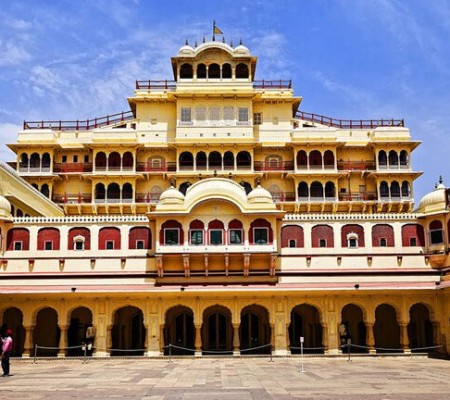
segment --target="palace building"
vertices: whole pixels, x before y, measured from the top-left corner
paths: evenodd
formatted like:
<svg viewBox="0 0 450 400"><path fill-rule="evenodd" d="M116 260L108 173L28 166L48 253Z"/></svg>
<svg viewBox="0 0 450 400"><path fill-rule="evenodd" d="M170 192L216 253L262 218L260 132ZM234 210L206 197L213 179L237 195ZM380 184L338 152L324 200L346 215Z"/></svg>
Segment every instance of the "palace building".
<svg viewBox="0 0 450 400"><path fill-rule="evenodd" d="M349 338L359 353L429 351L448 354L450 347L450 238L449 191L441 182L415 206L413 196L413 181L422 174L413 169L411 159L418 144L401 119L339 120L300 110L302 97L295 95L291 81L256 79L257 58L242 44L235 47L214 39L191 47L186 43L171 60L174 78L163 81L136 81L134 95L128 99L131 110L88 120L25 121L15 143L9 146L18 158L1 166L0 197L1 256L0 261L0 313L2 329L12 328L15 356L28 357L34 355L66 357L83 354L82 343L93 343L92 356L149 355L176 354L299 354L300 338L304 338L305 352L338 354Z"/></svg>

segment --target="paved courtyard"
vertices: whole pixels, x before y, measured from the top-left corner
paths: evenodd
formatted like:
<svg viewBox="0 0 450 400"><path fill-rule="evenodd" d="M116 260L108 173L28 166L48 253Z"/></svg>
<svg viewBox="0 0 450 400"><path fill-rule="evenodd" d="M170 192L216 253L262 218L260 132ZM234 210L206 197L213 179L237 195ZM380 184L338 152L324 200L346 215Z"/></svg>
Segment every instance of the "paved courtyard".
<svg viewBox="0 0 450 400"><path fill-rule="evenodd" d="M12 376L0 379L0 399L46 399L50 400L85 399L197 400L201 399L216 400L323 399L366 399L399 400L408 399L435 400L450 399L450 361L421 358L356 358L349 362L344 358L306 358L304 365L305 372L301 374L301 367L299 358L280 358L270 362L268 358L238 359L177 359L170 363L166 360L158 359L131 360L127 359L92 360L85 364L78 360L61 360L30 362L12 361Z"/></svg>

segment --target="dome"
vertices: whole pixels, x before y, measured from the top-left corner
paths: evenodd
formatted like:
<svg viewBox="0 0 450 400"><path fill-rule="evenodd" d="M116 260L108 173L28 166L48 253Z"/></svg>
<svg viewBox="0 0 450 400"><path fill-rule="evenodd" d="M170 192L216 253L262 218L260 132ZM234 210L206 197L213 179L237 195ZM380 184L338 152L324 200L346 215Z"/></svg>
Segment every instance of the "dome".
<svg viewBox="0 0 450 400"><path fill-rule="evenodd" d="M187 45L185 45L181 47L178 52L178 56L194 55L194 50L191 46Z"/></svg>
<svg viewBox="0 0 450 400"><path fill-rule="evenodd" d="M0 195L0 219L12 219L11 212L11 205L10 203L4 196Z"/></svg>
<svg viewBox="0 0 450 400"><path fill-rule="evenodd" d="M183 204L185 197L182 193L173 186L170 187L170 188L166 190L160 195L159 202L161 204Z"/></svg>
<svg viewBox="0 0 450 400"><path fill-rule="evenodd" d="M446 188L441 182L433 191L427 194L421 199L419 207L417 211L423 213L432 213L446 210Z"/></svg>
<svg viewBox="0 0 450 400"><path fill-rule="evenodd" d="M249 49L245 46L241 44L234 48L234 52L235 54L244 55L250 55L250 53Z"/></svg>
<svg viewBox="0 0 450 400"><path fill-rule="evenodd" d="M248 202L251 203L273 203L272 194L271 196L270 192L258 185L257 187L250 192L247 196Z"/></svg>

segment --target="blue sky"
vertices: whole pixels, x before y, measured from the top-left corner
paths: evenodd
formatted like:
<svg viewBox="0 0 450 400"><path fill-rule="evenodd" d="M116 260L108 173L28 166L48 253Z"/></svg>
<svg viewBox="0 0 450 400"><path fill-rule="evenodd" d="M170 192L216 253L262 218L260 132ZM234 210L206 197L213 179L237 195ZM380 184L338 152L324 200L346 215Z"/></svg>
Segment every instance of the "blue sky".
<svg viewBox="0 0 450 400"><path fill-rule="evenodd" d="M443 175L445 185L450 186L450 125L448 119L450 115L450 0L255 0L223 1L65 0L9 0L1 3L0 16L0 160L13 160L13 154L2 144L14 142L23 120L60 119L84 119L128 110L127 97L132 96L135 79L172 79L170 57L176 54L187 37L191 43L211 35L211 26L214 19L227 38L237 44L240 37L253 54L259 57L256 79L293 79L295 94L303 97L302 110L342 119L404 118L413 138L424 142L413 154L413 167L426 173L414 183L416 202L434 187L439 175Z"/></svg>

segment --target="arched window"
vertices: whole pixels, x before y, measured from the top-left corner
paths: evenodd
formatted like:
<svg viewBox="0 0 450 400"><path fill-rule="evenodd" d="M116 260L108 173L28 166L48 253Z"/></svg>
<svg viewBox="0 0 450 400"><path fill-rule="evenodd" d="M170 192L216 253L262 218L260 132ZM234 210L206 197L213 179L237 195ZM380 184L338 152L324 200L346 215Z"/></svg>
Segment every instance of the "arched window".
<svg viewBox="0 0 450 400"><path fill-rule="evenodd" d="M183 195L186 195L187 190L191 185L191 183L189 182L184 182L180 185L179 190Z"/></svg>
<svg viewBox="0 0 450 400"><path fill-rule="evenodd" d="M206 79L206 65L202 63L197 66L197 79Z"/></svg>
<svg viewBox="0 0 450 400"><path fill-rule="evenodd" d="M214 64L209 65L208 70L208 78L211 79L219 79L220 77L220 67L218 64L214 63Z"/></svg>
<svg viewBox="0 0 450 400"><path fill-rule="evenodd" d="M122 188L122 200L126 202L132 202L133 196L133 189L131 183L125 183Z"/></svg>
<svg viewBox="0 0 450 400"><path fill-rule="evenodd" d="M50 192L48 184L44 184L41 186L41 190L40 190L42 194L48 198L50 197Z"/></svg>
<svg viewBox="0 0 450 400"><path fill-rule="evenodd" d="M180 78L183 79L192 79L193 77L193 68L191 64L185 63L180 66Z"/></svg>
<svg viewBox="0 0 450 400"><path fill-rule="evenodd" d="M222 167L222 157L220 153L216 151L214 151L209 154L208 159L209 169L221 169Z"/></svg>
<svg viewBox="0 0 450 400"><path fill-rule="evenodd" d="M96 154L95 161L95 168L98 170L104 170L106 167L106 155L104 152L100 152Z"/></svg>
<svg viewBox="0 0 450 400"><path fill-rule="evenodd" d="M242 63L239 63L236 67L236 78L239 79L248 79L249 77L249 70L247 65Z"/></svg>
<svg viewBox="0 0 450 400"><path fill-rule="evenodd" d="M324 154L324 167L328 169L333 169L334 167L334 163L335 157L334 159L334 154L331 150L327 150Z"/></svg>
<svg viewBox="0 0 450 400"><path fill-rule="evenodd" d="M408 181L404 181L402 182L401 191L401 196L404 197L409 198L411 194L410 189L410 185Z"/></svg>
<svg viewBox="0 0 450 400"><path fill-rule="evenodd" d="M77 251L86 250L90 250L91 237L89 228L80 227L76 227L69 230L68 237L68 250L79 250Z"/></svg>
<svg viewBox="0 0 450 400"><path fill-rule="evenodd" d="M372 227L372 247L394 247L394 230L392 226L387 224L377 224Z"/></svg>
<svg viewBox="0 0 450 400"><path fill-rule="evenodd" d="M105 187L103 183L97 183L95 187L95 193L94 191L95 199L96 200L105 200Z"/></svg>
<svg viewBox="0 0 450 400"><path fill-rule="evenodd" d="M402 150L400 153L400 166L405 167L407 167L409 164L409 156L407 151L406 150Z"/></svg>
<svg viewBox="0 0 450 400"><path fill-rule="evenodd" d="M9 230L8 229L7 238L7 251L29 251L30 235L28 229L24 228L14 228ZM19 211L21 212L21 210L17 210L18 217L19 215Z"/></svg>
<svg viewBox="0 0 450 400"><path fill-rule="evenodd" d="M390 151L389 152L389 166L392 167L398 167L399 163L398 155L396 151L392 150Z"/></svg>
<svg viewBox="0 0 450 400"><path fill-rule="evenodd" d="M226 151L223 158L224 169L231 170L235 169L234 168L234 154L230 151Z"/></svg>
<svg viewBox="0 0 450 400"><path fill-rule="evenodd" d="M302 169L306 169L307 167L307 155L305 151L304 150L300 150L297 154L297 168Z"/></svg>
<svg viewBox="0 0 450 400"><path fill-rule="evenodd" d="M205 152L201 151L196 154L196 166L197 170L205 170L207 165L207 157Z"/></svg>
<svg viewBox="0 0 450 400"><path fill-rule="evenodd" d="M300 200L304 199L302 200L308 199L309 195L308 183L307 185L307 183L302 181L302 182L299 183L298 188L298 196Z"/></svg>
<svg viewBox="0 0 450 400"><path fill-rule="evenodd" d="M398 182L396 181L392 181L391 184L390 188L390 192L391 198L400 198L400 186Z"/></svg>
<svg viewBox="0 0 450 400"><path fill-rule="evenodd" d="M42 169L48 171L50 168L51 161L50 160L50 154L48 153L44 153L42 156Z"/></svg>
<svg viewBox="0 0 450 400"><path fill-rule="evenodd" d="M126 152L123 154L122 161L122 169L128 171L133 169L134 160L133 156L131 152Z"/></svg>
<svg viewBox="0 0 450 400"><path fill-rule="evenodd" d="M283 200L282 197L282 193L278 185L274 184L270 186L268 190L272 197L275 202L278 202Z"/></svg>
<svg viewBox="0 0 450 400"><path fill-rule="evenodd" d="M311 240L313 248L330 248L334 247L334 239L333 228L327 225L317 225L312 227L311 234Z"/></svg>
<svg viewBox="0 0 450 400"><path fill-rule="evenodd" d="M336 197L335 185L333 182L329 181L325 183L325 198L328 200L334 200Z"/></svg>
<svg viewBox="0 0 450 400"><path fill-rule="evenodd" d="M99 250L121 250L121 242L120 229L113 227L106 227L101 229L100 229L98 238L98 246Z"/></svg>
<svg viewBox="0 0 450 400"><path fill-rule="evenodd" d="M135 227L130 229L128 237L129 237L129 249L151 249L151 232L149 228L145 227Z"/></svg>
<svg viewBox="0 0 450 400"><path fill-rule="evenodd" d="M193 167L193 157L192 153L185 151L186 152L182 152L179 157L179 162L180 170L191 170Z"/></svg>
<svg viewBox="0 0 450 400"><path fill-rule="evenodd" d="M402 247L412 247L421 246L422 248L425 244L424 236L425 238L423 226L418 224L407 224L402 227Z"/></svg>
<svg viewBox="0 0 450 400"><path fill-rule="evenodd" d="M120 198L120 188L118 184L116 183L111 183L108 185L107 192L107 198L108 202L118 202L118 201Z"/></svg>
<svg viewBox="0 0 450 400"><path fill-rule="evenodd" d="M184 236L182 227L181 223L175 220L168 220L163 223L161 227L160 236L160 243L163 245L179 245L184 243Z"/></svg>
<svg viewBox="0 0 450 400"><path fill-rule="evenodd" d="M310 193L311 199L316 199L321 200L324 198L324 194L323 187L322 183L318 181L313 181L310 188Z"/></svg>
<svg viewBox="0 0 450 400"><path fill-rule="evenodd" d="M59 229L53 228L43 228L38 231L37 240L37 250L60 250L60 234Z"/></svg>
<svg viewBox="0 0 450 400"><path fill-rule="evenodd" d="M387 156L385 151L383 150L381 150L378 154L378 165L384 167L382 166L386 167L387 165Z"/></svg>
<svg viewBox="0 0 450 400"><path fill-rule="evenodd" d="M32 168L35 170L41 169L40 168L40 157L38 153L33 153L30 158L30 168Z"/></svg>
<svg viewBox="0 0 450 400"><path fill-rule="evenodd" d="M113 152L109 154L108 161L108 169L111 170L116 170L116 171L120 170L121 166L121 158L119 153L117 152Z"/></svg>
<svg viewBox="0 0 450 400"><path fill-rule="evenodd" d="M33 182L31 186L37 190L39 191L39 187L38 184L34 183Z"/></svg>
<svg viewBox="0 0 450 400"><path fill-rule="evenodd" d="M224 79L228 79L232 78L232 69L230 64L226 63L222 65L222 78Z"/></svg>
<svg viewBox="0 0 450 400"><path fill-rule="evenodd" d="M204 223L199 220L195 220L190 223L189 230L189 243L192 245L203 245L204 243Z"/></svg>
<svg viewBox="0 0 450 400"><path fill-rule="evenodd" d="M250 224L249 238L249 242L252 244L262 245L267 244L271 244L273 241L273 232L270 224L267 220L263 219L257 219Z"/></svg>
<svg viewBox="0 0 450 400"><path fill-rule="evenodd" d="M281 242L283 248L300 248L304 247L304 235L303 228L297 225L287 225L282 228L281 233Z"/></svg>
<svg viewBox="0 0 450 400"><path fill-rule="evenodd" d="M22 153L20 158L19 169L28 169L29 164L29 160L28 155L27 153Z"/></svg>
<svg viewBox="0 0 450 400"><path fill-rule="evenodd" d="M321 153L317 150L314 150L310 152L309 157L309 164L311 169L321 169L322 167L322 157Z"/></svg>
<svg viewBox="0 0 450 400"><path fill-rule="evenodd" d="M237 155L236 160L238 169L246 169L251 168L251 156L249 152L247 151L240 151Z"/></svg>
<svg viewBox="0 0 450 400"><path fill-rule="evenodd" d="M236 219L233 220L228 223L228 243L237 245L245 243L244 242L244 235L243 226L242 222Z"/></svg>
<svg viewBox="0 0 450 400"><path fill-rule="evenodd" d="M357 248L365 246L364 235L364 230L362 226L355 224L346 224L341 229L341 246L344 248L348 247L349 248Z"/></svg>
<svg viewBox="0 0 450 400"><path fill-rule="evenodd" d="M431 245L441 244L444 242L443 227L442 222L438 220L433 220L430 224L429 226L430 242Z"/></svg>
<svg viewBox="0 0 450 400"><path fill-rule="evenodd" d="M225 244L225 234L224 225L222 221L216 219L214 220L209 222L208 227L208 244L213 245L221 245Z"/></svg>
<svg viewBox="0 0 450 400"><path fill-rule="evenodd" d="M380 198L389 198L389 187L387 182L386 181L382 181L380 184Z"/></svg>

